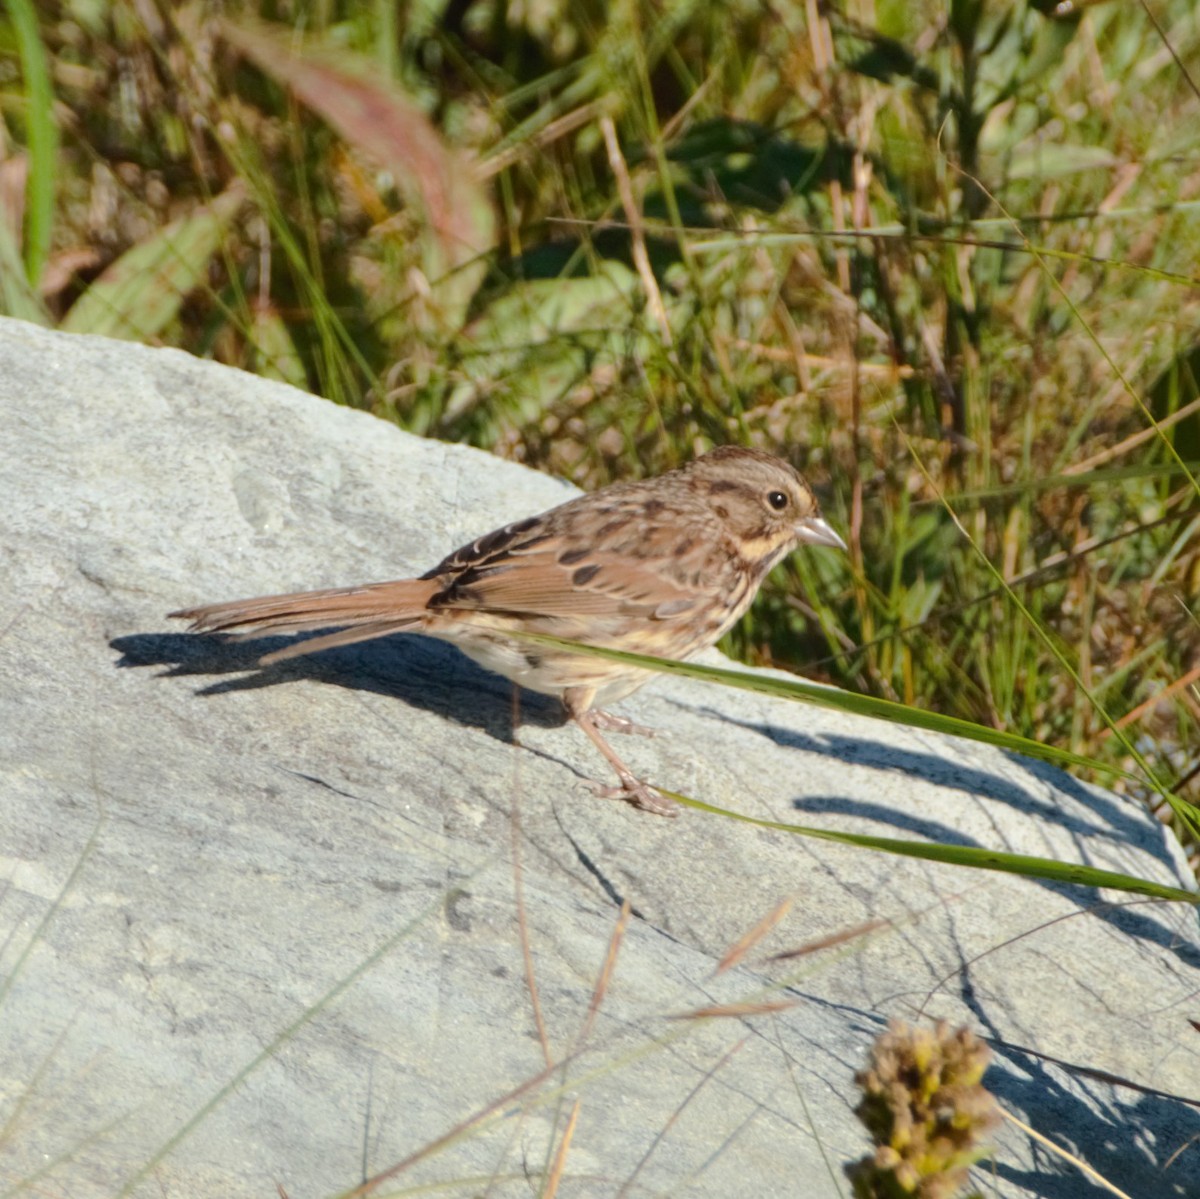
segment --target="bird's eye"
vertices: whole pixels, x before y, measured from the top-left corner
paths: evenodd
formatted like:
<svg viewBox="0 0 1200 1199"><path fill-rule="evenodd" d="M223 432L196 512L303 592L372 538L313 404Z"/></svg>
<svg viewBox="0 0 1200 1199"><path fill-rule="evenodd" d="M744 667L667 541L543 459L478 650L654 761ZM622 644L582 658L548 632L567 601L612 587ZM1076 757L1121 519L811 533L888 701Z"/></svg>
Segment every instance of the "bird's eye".
<svg viewBox="0 0 1200 1199"><path fill-rule="evenodd" d="M788 505L788 497L784 492L776 490L770 492L767 497L769 505L777 511L783 511Z"/></svg>

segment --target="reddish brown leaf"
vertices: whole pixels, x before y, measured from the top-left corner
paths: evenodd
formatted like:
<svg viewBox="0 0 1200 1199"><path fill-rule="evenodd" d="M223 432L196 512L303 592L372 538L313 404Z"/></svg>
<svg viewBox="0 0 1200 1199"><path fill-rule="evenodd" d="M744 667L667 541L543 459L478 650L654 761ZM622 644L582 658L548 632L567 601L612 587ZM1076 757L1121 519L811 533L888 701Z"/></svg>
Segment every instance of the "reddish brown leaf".
<svg viewBox="0 0 1200 1199"><path fill-rule="evenodd" d="M301 54L293 48L293 40L261 22L241 17L236 23L225 19L220 25L224 38L280 84L290 88L299 100L329 123L348 143L365 152L391 173L399 190L422 211L433 238L427 245L426 273L432 284L492 247L495 215L473 162L447 145L423 111L393 82L380 77L377 64L341 51L306 48ZM459 272L452 286L452 307L463 310L479 278L475 272Z"/></svg>

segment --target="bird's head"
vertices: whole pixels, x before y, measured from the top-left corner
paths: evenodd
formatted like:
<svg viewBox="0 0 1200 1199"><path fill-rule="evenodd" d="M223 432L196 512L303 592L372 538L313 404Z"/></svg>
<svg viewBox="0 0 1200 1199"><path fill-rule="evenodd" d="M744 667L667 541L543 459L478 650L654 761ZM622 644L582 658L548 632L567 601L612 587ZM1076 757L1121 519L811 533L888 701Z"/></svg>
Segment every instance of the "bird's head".
<svg viewBox="0 0 1200 1199"><path fill-rule="evenodd" d="M696 459L685 469L690 480L712 506L713 511L739 545L740 553L748 560L772 565L800 543L846 549L845 542L824 519L812 490L799 473L785 461L764 451L727 445Z"/></svg>

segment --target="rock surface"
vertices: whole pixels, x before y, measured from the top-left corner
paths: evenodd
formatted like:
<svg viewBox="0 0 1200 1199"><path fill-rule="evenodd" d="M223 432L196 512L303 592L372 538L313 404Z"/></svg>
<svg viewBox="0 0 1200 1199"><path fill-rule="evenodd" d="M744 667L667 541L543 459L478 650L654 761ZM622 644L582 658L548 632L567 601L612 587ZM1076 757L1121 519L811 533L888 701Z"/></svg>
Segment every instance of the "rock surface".
<svg viewBox="0 0 1200 1199"><path fill-rule="evenodd" d="M461 542L568 497L566 485L466 448L412 438L377 420L182 354L0 322L0 568L0 1190L68 1196L318 1196L413 1159L383 1190L441 1181L453 1195L536 1193L577 1101L562 1194L825 1195L845 1193L840 1167L868 1148L854 1117L853 1075L888 1016L966 1022L995 1042L988 1083L1011 1111L1135 1196L1200 1195L1198 1112L1172 1096L1200 1096L1200 1039L1188 1022L1200 984L1200 943L1193 909L914 861L797 838L689 810L673 823L591 797L580 781L603 771L590 746L546 701L523 697L519 748L511 742L511 689L440 643L404 637L255 669L255 648L184 635L163 614L190 603L417 574ZM1133 805L1048 767L967 743L698 683L661 679L621 706L663 736L622 746L636 767L674 790L768 819L1030 852L1187 886L1187 868L1167 832ZM1057 1198L1104 1192L1009 1125L976 1175L986 1195ZM788 896L791 912L738 968L715 974L719 956ZM791 1000L779 1014L699 1020L669 1018L712 1004ZM821 951L772 964L765 957L884 918L890 923ZM593 1000L624 899L632 912L600 999ZM521 897L546 1046L538 1033L520 932ZM1114 1085L1078 1068L1118 1075L1145 1089Z"/></svg>

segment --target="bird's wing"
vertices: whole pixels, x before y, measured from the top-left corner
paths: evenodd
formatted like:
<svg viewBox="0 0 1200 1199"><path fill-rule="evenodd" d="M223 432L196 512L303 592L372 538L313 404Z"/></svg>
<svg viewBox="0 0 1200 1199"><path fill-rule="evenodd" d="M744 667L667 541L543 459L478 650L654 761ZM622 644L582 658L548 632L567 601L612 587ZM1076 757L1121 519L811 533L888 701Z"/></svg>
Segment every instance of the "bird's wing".
<svg viewBox="0 0 1200 1199"><path fill-rule="evenodd" d="M638 513L636 522L621 519L597 520L594 512L561 510L499 530L449 556L435 571L444 587L429 604L434 609L474 610L534 617L568 618L627 617L654 620L682 617L706 597L705 579L686 577L664 566L664 548L658 543L669 533L677 542L681 534L677 526L647 520L644 513ZM636 530L637 540L631 543L631 530Z"/></svg>
<svg viewBox="0 0 1200 1199"><path fill-rule="evenodd" d="M533 616L574 617L630 616L645 619L666 619L684 614L699 597L657 572L651 565L631 561L626 557L594 552L576 563L562 564L551 551L544 550L526 555L506 557L480 568L470 568L459 575L434 600L430 607L481 610Z"/></svg>

